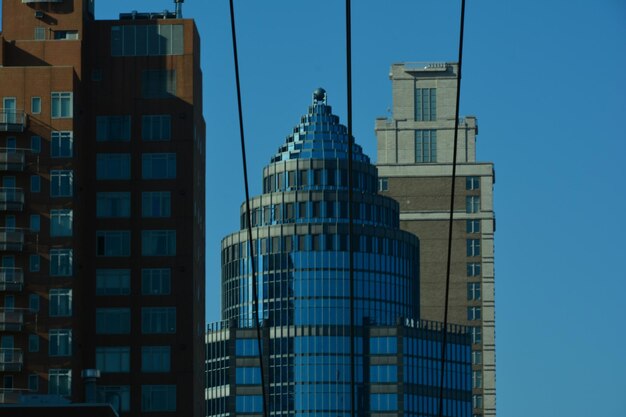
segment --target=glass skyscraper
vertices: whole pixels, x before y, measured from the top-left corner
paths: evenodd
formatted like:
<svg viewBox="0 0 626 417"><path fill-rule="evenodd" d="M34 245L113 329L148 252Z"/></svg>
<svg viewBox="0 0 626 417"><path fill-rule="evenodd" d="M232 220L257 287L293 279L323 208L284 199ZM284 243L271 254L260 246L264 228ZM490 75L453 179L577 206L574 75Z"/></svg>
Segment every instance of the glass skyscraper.
<svg viewBox="0 0 626 417"><path fill-rule="evenodd" d="M241 229L222 240L222 321L209 326L207 337L207 416L263 414L261 382L265 384L269 415L347 417L351 415L351 383L349 257L348 133L327 104L325 90L314 91L312 105L263 171L263 194L250 201L253 241L248 240L246 205L241 207ZM399 229L399 203L378 194L378 172L358 145L353 145L353 249L354 283L355 402L357 415L384 414L415 416L436 416L442 336L442 324L419 320L419 241L415 236ZM449 326L444 411L445 416L471 416L471 377L470 338L463 326ZM258 315L262 334L263 382L261 372L253 311L252 262L255 262L258 286Z"/></svg>

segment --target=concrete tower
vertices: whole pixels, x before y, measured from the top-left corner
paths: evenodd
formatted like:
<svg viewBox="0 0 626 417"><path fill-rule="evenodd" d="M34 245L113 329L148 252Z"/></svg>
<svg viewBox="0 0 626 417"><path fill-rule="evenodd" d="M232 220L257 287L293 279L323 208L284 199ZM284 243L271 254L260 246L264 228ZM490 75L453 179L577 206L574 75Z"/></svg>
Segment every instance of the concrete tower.
<svg viewBox="0 0 626 417"><path fill-rule="evenodd" d="M380 118L375 122L378 147L379 190L381 194L394 198L400 205L400 228L416 234L421 241L420 287L420 318L438 321L443 320L445 289L455 111L458 65L446 63L405 63L392 65L390 76L393 94L393 115L389 118ZM458 158L452 253L449 321L470 326L472 334L473 384L474 416L495 416L495 321L494 298L494 242L495 220L493 208L493 187L495 176L492 162L476 162L476 137L478 130L475 116L467 116L459 121Z"/></svg>

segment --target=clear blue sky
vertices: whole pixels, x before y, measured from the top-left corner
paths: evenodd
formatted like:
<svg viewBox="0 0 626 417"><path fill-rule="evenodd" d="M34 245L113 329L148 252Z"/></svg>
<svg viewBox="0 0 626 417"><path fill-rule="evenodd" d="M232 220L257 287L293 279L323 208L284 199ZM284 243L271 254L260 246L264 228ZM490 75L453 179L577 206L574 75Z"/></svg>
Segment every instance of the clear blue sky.
<svg viewBox="0 0 626 417"><path fill-rule="evenodd" d="M626 111L626 3L622 0L567 0L511 2L484 0L468 1L467 10L461 114L479 117L478 160L496 162L495 202L498 224L496 236L497 390L498 415L504 417L626 417L625 305L626 271L624 266L626 187L624 115ZM314 88L323 85L336 112L345 123L345 74L343 1L336 0L298 1L236 1L241 74L252 194L261 192L260 171L307 108ZM405 61L456 61L460 1L423 0L353 1L354 134L369 155L376 160L374 121L391 107L390 63ZM196 19L202 39L205 117L207 124L207 321L219 320L220 288L219 250L221 238L238 228L238 208L244 198L228 8L228 0L186 0L184 16ZM172 0L96 0L98 19L116 18L118 12L173 9Z"/></svg>

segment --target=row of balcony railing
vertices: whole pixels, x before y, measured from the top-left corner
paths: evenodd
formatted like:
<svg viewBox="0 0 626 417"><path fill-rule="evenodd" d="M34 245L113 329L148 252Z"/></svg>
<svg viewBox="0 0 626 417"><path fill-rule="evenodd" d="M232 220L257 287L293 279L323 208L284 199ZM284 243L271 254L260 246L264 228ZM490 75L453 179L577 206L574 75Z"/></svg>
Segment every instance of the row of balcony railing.
<svg viewBox="0 0 626 417"><path fill-rule="evenodd" d="M0 132L25 132L28 121L27 114L23 110L0 109ZM0 148L0 171L24 171L26 163L26 158L24 150L11 148ZM22 211L24 206L24 192L21 188L9 187L0 187L0 211ZM22 268L0 267L0 291L22 291L24 283L24 277ZM0 228L0 251L22 251L24 243L24 230L15 228ZM24 310L5 308L0 308L0 332L21 331L24 324ZM21 349L0 348L0 372L20 372L23 366L23 353ZM0 403L19 403L20 390L8 389L0 389ZM60 2L60 0L22 0L22 3Z"/></svg>
<svg viewBox="0 0 626 417"><path fill-rule="evenodd" d="M26 159L24 150L11 148L0 148L0 171L24 171Z"/></svg>
<svg viewBox="0 0 626 417"><path fill-rule="evenodd" d="M26 113L22 110L6 109L0 109L0 131L15 132L22 132L25 130L28 118Z"/></svg>
<svg viewBox="0 0 626 417"><path fill-rule="evenodd" d="M24 206L25 198L24 192L22 188L10 187L0 187L0 211L22 211Z"/></svg>
<svg viewBox="0 0 626 417"><path fill-rule="evenodd" d="M0 251L15 251L19 252L23 250L25 233L24 229L18 228L8 228L0 228Z"/></svg>
<svg viewBox="0 0 626 417"><path fill-rule="evenodd" d="M0 348L0 372L20 372L22 368L23 364L23 353L21 349L16 349Z"/></svg>
<svg viewBox="0 0 626 417"><path fill-rule="evenodd" d="M30 310L7 308L0 308L0 331L9 332L20 332L24 324L24 312Z"/></svg>
<svg viewBox="0 0 626 417"><path fill-rule="evenodd" d="M0 291L22 291L24 284L24 274L22 268L10 267L0 267Z"/></svg>

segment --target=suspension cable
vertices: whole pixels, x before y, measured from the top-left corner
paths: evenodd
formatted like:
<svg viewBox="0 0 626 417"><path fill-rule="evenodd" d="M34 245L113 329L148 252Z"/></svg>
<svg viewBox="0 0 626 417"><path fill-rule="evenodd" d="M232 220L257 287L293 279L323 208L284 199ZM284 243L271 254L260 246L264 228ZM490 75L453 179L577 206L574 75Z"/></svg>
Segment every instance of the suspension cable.
<svg viewBox="0 0 626 417"><path fill-rule="evenodd" d="M457 159L458 129L459 125L459 111L462 71L465 6L465 0L461 0L460 32L459 39L458 62L455 119L454 140L451 187L451 195L447 257L446 285L445 290L445 300L443 330L443 339L441 355L441 366L439 396L439 417L443 417L444 384L445 378L445 372L448 317L450 279L451 271L451 265L452 243L455 194Z"/></svg>
<svg viewBox="0 0 626 417"><path fill-rule="evenodd" d="M347 120L348 150L347 154L348 162L348 207L349 229L348 233L349 239L349 283L350 347L350 408L352 417L356 416L356 391L355 338L355 304L354 295L355 291L354 268L354 237L353 232L354 224L353 217L354 213L353 200L353 159L352 155L353 151L352 116L352 64L351 27L351 0L345 0L345 7L346 29L346 72L347 94Z"/></svg>
<svg viewBox="0 0 626 417"><path fill-rule="evenodd" d="M252 289L253 294L252 305L252 318L256 329L256 333L262 393L263 413L264 417L269 417L267 402L266 388L264 374L262 343L260 323L259 322L259 303L257 283L255 252L255 248L253 243L252 224L248 179L246 151L245 146L243 116L241 94L239 71L237 45L233 0L229 0L230 6L230 14L235 73L238 109L239 125L245 191L247 231L248 237L249 259L251 259Z"/></svg>

